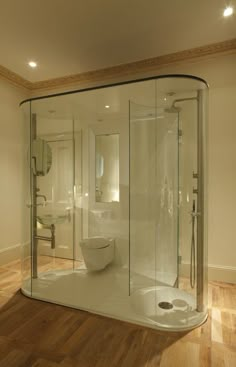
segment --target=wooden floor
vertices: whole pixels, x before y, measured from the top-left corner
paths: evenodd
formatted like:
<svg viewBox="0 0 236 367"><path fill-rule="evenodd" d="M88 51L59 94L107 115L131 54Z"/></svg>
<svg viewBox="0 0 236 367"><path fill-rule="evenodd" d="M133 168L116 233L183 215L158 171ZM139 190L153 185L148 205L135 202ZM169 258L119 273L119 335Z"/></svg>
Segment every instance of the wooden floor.
<svg viewBox="0 0 236 367"><path fill-rule="evenodd" d="M0 367L125 367L225 367L236 367L236 285L221 283L209 283L209 301L210 308L208 321L201 327L187 333L165 333L115 320L64 307L30 299L22 295L19 290L20 284L20 266L19 261L0 268Z"/></svg>

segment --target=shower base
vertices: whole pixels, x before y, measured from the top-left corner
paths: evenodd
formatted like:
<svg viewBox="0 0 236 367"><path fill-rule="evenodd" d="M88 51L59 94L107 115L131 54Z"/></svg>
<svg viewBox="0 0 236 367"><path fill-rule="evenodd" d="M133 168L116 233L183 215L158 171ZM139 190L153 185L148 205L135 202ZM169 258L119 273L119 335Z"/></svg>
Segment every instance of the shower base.
<svg viewBox="0 0 236 367"><path fill-rule="evenodd" d="M206 312L202 313L195 311L196 306L194 297L182 290L168 286L162 282L156 286L152 286L154 280L150 278L150 286L143 288L144 280L141 275L137 275L135 282L137 290L133 286L131 296L128 296L129 290L127 282L129 270L112 266L100 272L89 272L85 269L76 271L68 270L55 270L39 274L39 278L24 281L22 289L23 294L33 298L75 308L110 317L150 327L156 329L160 329L174 331L180 331L189 330L200 325L206 320L207 316ZM170 304L172 307L166 309L161 307L162 302ZM172 276L166 276L169 282ZM146 276L144 281L148 282Z"/></svg>
<svg viewBox="0 0 236 367"><path fill-rule="evenodd" d="M194 297L181 289L162 286L156 286L143 289L136 291L131 298L136 312L144 317L149 322L154 322L158 328L161 328L178 331L191 329L203 323L207 317L206 313L196 311L196 301Z"/></svg>

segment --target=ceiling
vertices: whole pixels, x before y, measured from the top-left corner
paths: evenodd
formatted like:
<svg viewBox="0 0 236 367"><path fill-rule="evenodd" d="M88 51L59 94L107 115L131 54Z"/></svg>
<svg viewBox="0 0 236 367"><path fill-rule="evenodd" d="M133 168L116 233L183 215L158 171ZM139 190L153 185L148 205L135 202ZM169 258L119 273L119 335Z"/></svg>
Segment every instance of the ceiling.
<svg viewBox="0 0 236 367"><path fill-rule="evenodd" d="M70 75L154 57L235 38L236 34L236 14L226 19L222 15L226 0L90 0L19 0L0 0L0 41L1 47L0 64L32 82ZM31 60L38 61L38 69L30 69L27 64ZM236 8L236 0L231 0L230 4Z"/></svg>

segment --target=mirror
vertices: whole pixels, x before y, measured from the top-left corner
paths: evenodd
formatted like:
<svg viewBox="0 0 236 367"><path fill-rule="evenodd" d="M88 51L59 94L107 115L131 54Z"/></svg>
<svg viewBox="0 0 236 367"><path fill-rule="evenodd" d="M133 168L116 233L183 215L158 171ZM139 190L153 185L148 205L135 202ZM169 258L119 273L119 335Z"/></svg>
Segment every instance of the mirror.
<svg viewBox="0 0 236 367"><path fill-rule="evenodd" d="M52 163L52 153L51 148L45 140L38 138L32 142L32 163L33 173L37 176L45 176L50 170Z"/></svg>
<svg viewBox="0 0 236 367"><path fill-rule="evenodd" d="M96 202L119 202L119 134L111 134L109 135L97 135L95 138L95 175L96 179L95 194Z"/></svg>

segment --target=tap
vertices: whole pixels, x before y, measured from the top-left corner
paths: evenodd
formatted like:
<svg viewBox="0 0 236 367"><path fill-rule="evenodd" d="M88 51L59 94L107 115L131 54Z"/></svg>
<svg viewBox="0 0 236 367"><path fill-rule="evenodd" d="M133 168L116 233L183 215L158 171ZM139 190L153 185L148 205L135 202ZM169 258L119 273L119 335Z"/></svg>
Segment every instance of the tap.
<svg viewBox="0 0 236 367"><path fill-rule="evenodd" d="M38 207L40 205L45 206L47 202L47 199L45 195L40 194L36 194L36 198L41 197L43 198L44 202L44 203L37 204Z"/></svg>
<svg viewBox="0 0 236 367"><path fill-rule="evenodd" d="M47 199L46 196L41 194L36 194L36 197L42 197L46 203Z"/></svg>

